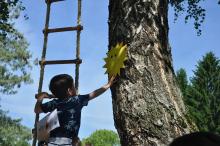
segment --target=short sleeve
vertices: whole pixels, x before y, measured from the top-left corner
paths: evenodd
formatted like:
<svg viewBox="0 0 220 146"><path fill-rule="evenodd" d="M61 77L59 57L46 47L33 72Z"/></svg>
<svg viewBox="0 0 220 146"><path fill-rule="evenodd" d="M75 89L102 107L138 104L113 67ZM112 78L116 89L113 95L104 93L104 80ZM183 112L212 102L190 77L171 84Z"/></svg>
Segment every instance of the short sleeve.
<svg viewBox="0 0 220 146"><path fill-rule="evenodd" d="M87 95L79 95L78 97L79 101L82 106L87 106L88 104L89 98L89 94L85 94Z"/></svg>
<svg viewBox="0 0 220 146"><path fill-rule="evenodd" d="M55 109L56 109L56 102L54 100L41 104L41 108L44 113L51 112Z"/></svg>

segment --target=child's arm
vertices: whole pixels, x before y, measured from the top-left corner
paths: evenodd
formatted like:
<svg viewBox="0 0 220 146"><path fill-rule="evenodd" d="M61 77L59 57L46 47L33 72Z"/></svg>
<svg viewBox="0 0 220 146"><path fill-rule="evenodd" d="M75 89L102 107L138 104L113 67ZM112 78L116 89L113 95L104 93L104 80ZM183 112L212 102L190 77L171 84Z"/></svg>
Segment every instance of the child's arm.
<svg viewBox="0 0 220 146"><path fill-rule="evenodd" d="M114 76L112 77L111 78L107 84L98 89L94 91L89 94L89 100L91 100L95 98L103 93L109 88L110 88L110 87L114 82L115 77Z"/></svg>
<svg viewBox="0 0 220 146"><path fill-rule="evenodd" d="M37 99L37 103L36 101L34 112L37 113L42 113L43 111L41 107L42 102L44 98L50 98L53 96L51 95L46 92L42 92L38 94L34 97Z"/></svg>

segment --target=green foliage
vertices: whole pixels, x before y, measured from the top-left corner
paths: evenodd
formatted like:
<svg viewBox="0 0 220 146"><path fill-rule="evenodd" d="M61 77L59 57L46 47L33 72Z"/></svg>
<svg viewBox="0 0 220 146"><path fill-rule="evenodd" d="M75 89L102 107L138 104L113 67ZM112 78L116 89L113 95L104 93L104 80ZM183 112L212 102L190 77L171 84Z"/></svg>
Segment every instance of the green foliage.
<svg viewBox="0 0 220 146"><path fill-rule="evenodd" d="M196 69L194 72L194 76L191 80L191 85L189 85L186 95L186 99L185 102L189 109L190 117L194 120L200 131L209 131L213 132L220 133L220 79L220 66L219 61L212 52L210 52L205 55L201 61L199 61Z"/></svg>
<svg viewBox="0 0 220 146"><path fill-rule="evenodd" d="M20 120L14 120L7 116L5 112L1 110L0 111L0 145L3 146L29 146L29 143L28 143L31 139L31 130L25 127L20 124Z"/></svg>
<svg viewBox="0 0 220 146"><path fill-rule="evenodd" d="M189 19L193 19L194 21L194 27L197 31L197 35L201 35L201 28L200 28L202 23L204 22L205 18L205 9L199 4L205 0L171 0L169 1L172 7L174 7L175 14L175 18L174 18L176 21L180 13L186 12L185 21L187 23ZM218 2L218 4L220 4L220 0Z"/></svg>
<svg viewBox="0 0 220 146"><path fill-rule="evenodd" d="M119 138L117 134L113 131L109 130L96 130L95 132L91 134L91 136L87 138L82 140L82 142L83 146L86 144L92 144L92 146L119 146L120 144Z"/></svg>
<svg viewBox="0 0 220 146"><path fill-rule="evenodd" d="M182 68L180 69L176 72L176 76L177 82L180 88L184 98L186 96L186 92L188 85L187 75L185 70Z"/></svg>
<svg viewBox="0 0 220 146"><path fill-rule="evenodd" d="M31 54L28 50L28 43L24 37L14 26L15 20L18 19L21 13L25 8L22 5L21 1L17 0L4 0L0 2L0 53L0 92L6 94L12 94L16 93L16 86L18 89L21 85L21 83L31 83L32 81L30 77L30 74L28 73L31 68L30 60L31 56Z"/></svg>

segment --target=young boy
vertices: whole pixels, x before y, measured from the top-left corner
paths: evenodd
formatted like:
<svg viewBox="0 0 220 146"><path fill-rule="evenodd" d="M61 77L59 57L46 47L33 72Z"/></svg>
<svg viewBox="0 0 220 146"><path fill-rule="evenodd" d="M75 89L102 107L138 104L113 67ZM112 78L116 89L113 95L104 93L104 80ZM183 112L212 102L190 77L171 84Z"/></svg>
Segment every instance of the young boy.
<svg viewBox="0 0 220 146"><path fill-rule="evenodd" d="M80 126L81 115L81 111L83 107L83 106L87 106L89 100L91 100L105 92L113 83L114 79L114 77L111 78L107 84L96 90L88 94L84 95L76 95L76 90L75 90L73 78L69 75L65 74L61 74L53 77L50 82L49 87L49 88L53 95L49 95L48 93L44 92L41 93L36 96L37 100L37 102L35 106L35 113L40 113L44 112L45 113L53 111L55 109L57 109L58 113L58 117L60 125L61 126L57 128L51 131L50 130L50 135L49 139L48 146L63 145L68 146L72 146L72 140L77 138ZM56 98L46 103L41 103L44 98Z"/></svg>

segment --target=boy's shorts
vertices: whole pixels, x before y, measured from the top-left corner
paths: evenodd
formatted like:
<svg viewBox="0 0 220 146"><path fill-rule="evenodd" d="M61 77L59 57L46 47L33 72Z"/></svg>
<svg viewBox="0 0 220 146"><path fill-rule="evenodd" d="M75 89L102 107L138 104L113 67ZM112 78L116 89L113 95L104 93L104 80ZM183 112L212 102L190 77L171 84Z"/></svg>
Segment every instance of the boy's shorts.
<svg viewBox="0 0 220 146"><path fill-rule="evenodd" d="M54 137L50 138L49 139L48 146L72 146L72 139L63 137L57 137L53 138Z"/></svg>

